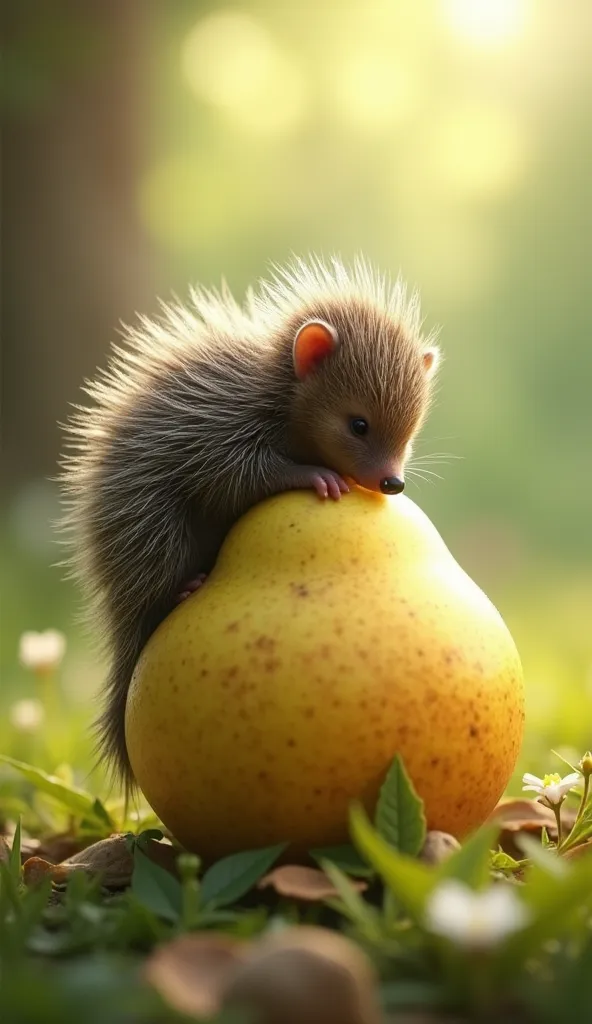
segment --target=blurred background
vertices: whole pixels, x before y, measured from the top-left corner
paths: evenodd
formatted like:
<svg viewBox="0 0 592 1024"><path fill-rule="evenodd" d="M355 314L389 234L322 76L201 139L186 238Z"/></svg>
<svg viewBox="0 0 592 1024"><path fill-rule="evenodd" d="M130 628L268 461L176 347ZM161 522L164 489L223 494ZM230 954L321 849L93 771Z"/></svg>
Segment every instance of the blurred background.
<svg viewBox="0 0 592 1024"><path fill-rule="evenodd" d="M338 253L346 260L360 252L420 290L427 326L440 326L444 360L437 402L418 448L419 454L447 453L448 462L427 466L441 476L411 482L408 494L430 514L457 559L501 609L523 656L528 688L527 736L519 770L561 770L548 748L581 752L592 744L592 401L590 237L592 226L592 8L586 0L402 0L201 3L194 0L18 0L4 11L2 201L3 477L0 539L3 563L0 749L51 768L68 761L84 776L91 764L88 728L103 667L77 623L77 594L54 565L61 555L51 526L58 513L54 476L61 442L58 424L80 398L80 385L104 360L121 323L158 310L157 297L186 296L190 283L218 285L224 276L236 294L294 252ZM51 699L43 679L18 662L18 645L23 630L61 629L69 643Z"/></svg>

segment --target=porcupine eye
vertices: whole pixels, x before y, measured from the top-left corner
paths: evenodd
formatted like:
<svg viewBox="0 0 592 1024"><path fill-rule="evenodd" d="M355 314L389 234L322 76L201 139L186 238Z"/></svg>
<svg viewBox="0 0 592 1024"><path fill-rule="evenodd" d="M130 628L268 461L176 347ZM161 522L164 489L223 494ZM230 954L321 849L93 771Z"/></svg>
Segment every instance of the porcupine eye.
<svg viewBox="0 0 592 1024"><path fill-rule="evenodd" d="M359 417L352 417L350 420L350 428L353 434L361 437L366 435L369 430L369 425L366 419Z"/></svg>

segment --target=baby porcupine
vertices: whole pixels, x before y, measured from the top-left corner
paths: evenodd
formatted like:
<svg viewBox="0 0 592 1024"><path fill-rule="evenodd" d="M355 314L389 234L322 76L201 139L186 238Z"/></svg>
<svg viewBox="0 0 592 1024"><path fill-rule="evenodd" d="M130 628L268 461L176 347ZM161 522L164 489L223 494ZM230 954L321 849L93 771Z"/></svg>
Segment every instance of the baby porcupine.
<svg viewBox="0 0 592 1024"><path fill-rule="evenodd" d="M125 744L124 717L128 688L137 657L150 635L194 581L210 571L229 527L251 506L276 492L313 487L321 497L339 498L347 489L346 476L367 488L396 494L403 489L403 468L412 441L426 414L438 353L431 338L422 338L417 296L408 299L400 280L391 287L361 259L349 271L335 258L327 265L314 258L297 261L249 294L242 309L227 291L193 290L190 307L166 306L159 322L142 318L136 328L128 329L124 345L116 348L107 369L85 388L95 405L77 408L67 427L71 453L64 456L62 481L67 510L63 524L69 534L71 570L86 590L93 628L98 628L111 658L104 711L98 723L100 750L129 788L133 781Z"/></svg>

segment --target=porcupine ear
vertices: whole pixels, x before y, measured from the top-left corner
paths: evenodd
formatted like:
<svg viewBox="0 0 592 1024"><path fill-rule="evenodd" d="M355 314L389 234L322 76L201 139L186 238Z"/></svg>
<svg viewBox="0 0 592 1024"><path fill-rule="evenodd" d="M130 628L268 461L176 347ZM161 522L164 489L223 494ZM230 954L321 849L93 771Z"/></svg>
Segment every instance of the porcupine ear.
<svg viewBox="0 0 592 1024"><path fill-rule="evenodd" d="M335 351L339 343L337 331L329 324L322 320L310 320L300 327L295 337L293 345L293 363L296 376L298 380L303 380L320 364Z"/></svg>
<svg viewBox="0 0 592 1024"><path fill-rule="evenodd" d="M432 347L425 349L422 355L424 367L427 377L430 378L436 372L440 358L440 353L438 347Z"/></svg>

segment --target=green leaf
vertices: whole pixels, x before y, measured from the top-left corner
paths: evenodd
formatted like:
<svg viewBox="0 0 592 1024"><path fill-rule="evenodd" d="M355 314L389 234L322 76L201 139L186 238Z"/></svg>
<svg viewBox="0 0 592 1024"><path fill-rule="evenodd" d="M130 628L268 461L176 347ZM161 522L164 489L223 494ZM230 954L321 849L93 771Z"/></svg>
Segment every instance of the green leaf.
<svg viewBox="0 0 592 1024"><path fill-rule="evenodd" d="M580 818L574 825L569 835L561 845L560 852L567 850L583 843L592 838L592 798L586 805Z"/></svg>
<svg viewBox="0 0 592 1024"><path fill-rule="evenodd" d="M489 881L490 871L489 865L491 853L497 836L499 832L499 826L493 825L485 825L472 834L468 840L445 861L437 869L439 880L452 878L457 879L474 889L483 889Z"/></svg>
<svg viewBox="0 0 592 1024"><path fill-rule="evenodd" d="M115 829L115 823L109 813L100 799L96 798L93 804L93 814L95 819L101 821L109 830L114 831Z"/></svg>
<svg viewBox="0 0 592 1024"><path fill-rule="evenodd" d="M354 887L346 874L339 869L335 864L327 860L321 860L320 865L322 869L329 878L338 892L343 906L343 911L350 920L357 925L371 939L379 940L381 936L380 920L376 909L366 902L361 895ZM330 905L334 906L335 900L326 900Z"/></svg>
<svg viewBox="0 0 592 1024"><path fill-rule="evenodd" d="M423 802L418 796L406 771L401 757L397 755L392 764L381 788L375 814L375 826L379 834L393 847L403 853L415 856L421 851L426 835L426 821Z"/></svg>
<svg viewBox="0 0 592 1024"><path fill-rule="evenodd" d="M95 809L95 798L84 790L65 783L57 777L48 774L26 763L17 760L6 755L0 755L0 760L14 768L38 790L52 797L77 816L93 821L104 831L105 825L104 817L97 813Z"/></svg>
<svg viewBox="0 0 592 1024"><path fill-rule="evenodd" d="M140 904L159 917L171 922L176 923L180 920L182 912L182 889L180 884L171 874L148 858L136 844L134 851L134 867L132 877L131 891Z"/></svg>
<svg viewBox="0 0 592 1024"><path fill-rule="evenodd" d="M7 916L8 908L11 908L16 919L20 917L22 912L18 881L13 876L10 869L10 865L0 861L0 911L2 914L2 923L3 927L0 931L0 936L4 927L4 922L3 918Z"/></svg>
<svg viewBox="0 0 592 1024"><path fill-rule="evenodd" d="M22 915L23 922L26 933L30 934L34 927L40 923L43 914L46 908L52 889L52 883L50 877L42 878L33 888L27 890L21 901Z"/></svg>
<svg viewBox="0 0 592 1024"><path fill-rule="evenodd" d="M546 847L533 837L525 833L517 835L515 840L516 844L529 860L531 865L539 868L542 884L548 885L549 875L557 878L566 877L569 869L567 862L561 859L554 847ZM531 870L528 879L530 886L534 885L539 876Z"/></svg>
<svg viewBox="0 0 592 1024"><path fill-rule="evenodd" d="M377 871L392 891L403 908L416 920L422 920L425 902L439 878L437 873L413 858L398 852L378 834L369 821L365 812L360 804L353 804L350 813L350 830L355 843L362 855Z"/></svg>
<svg viewBox="0 0 592 1024"><path fill-rule="evenodd" d="M163 837L163 831L157 828L151 828L145 830L138 834L130 831L124 833L124 837L126 847L129 853L133 855L136 848L137 847L145 851L151 840L160 841Z"/></svg>
<svg viewBox="0 0 592 1024"><path fill-rule="evenodd" d="M517 860L504 851L500 848L496 851L491 851L490 856L490 861L489 865L491 870L508 873L514 873L522 869L526 862Z"/></svg>
<svg viewBox="0 0 592 1024"><path fill-rule="evenodd" d="M319 864L323 861L329 861L348 875L363 877L371 877L374 873L372 868L366 863L352 844L342 844L340 845L316 848L309 851L311 856Z"/></svg>
<svg viewBox="0 0 592 1024"><path fill-rule="evenodd" d="M520 895L531 912L531 922L520 932L506 940L500 960L500 969L515 972L523 961L536 954L544 942L561 934L575 915L580 913L583 907L592 908L592 857L583 857L572 864L562 863L558 855L544 854L546 858L558 860L562 869L560 875L552 874L538 864L533 864L527 875L526 884L520 888Z"/></svg>
<svg viewBox="0 0 592 1024"><path fill-rule="evenodd" d="M251 889L254 885L269 869L286 847L287 843L281 843L270 847L238 853L224 858L208 869L201 882L201 904L207 908L226 906L235 902Z"/></svg>
<svg viewBox="0 0 592 1024"><path fill-rule="evenodd" d="M9 853L8 864L8 869L16 885L20 884L22 870L21 867L21 848L22 820L19 816L15 830L12 845Z"/></svg>
<svg viewBox="0 0 592 1024"><path fill-rule="evenodd" d="M528 996L533 1005L537 1007L536 1019L549 1024L555 1024L559 1021L569 1021L569 1024L590 1024L590 978L592 974L592 932L588 932L589 937L577 954L564 952L560 959L554 957L554 970L543 979L539 976L531 976ZM569 1015L565 1012L569 1007Z"/></svg>
<svg viewBox="0 0 592 1024"><path fill-rule="evenodd" d="M445 1004L444 993L440 986L430 981L410 979L398 979L383 984L380 989L380 996L383 1009L392 1013L399 1011L413 1009L439 1009Z"/></svg>

